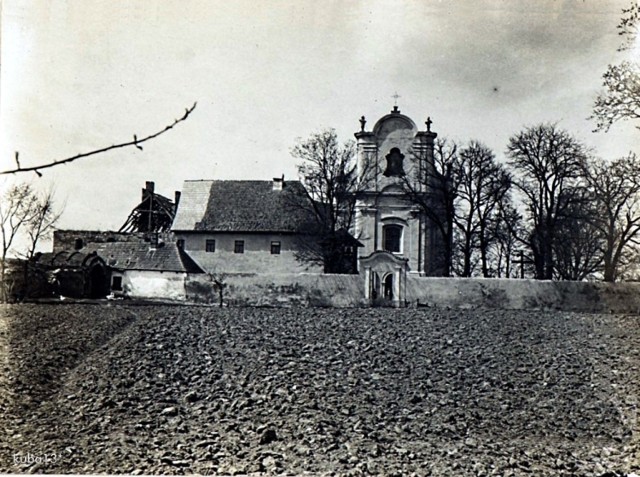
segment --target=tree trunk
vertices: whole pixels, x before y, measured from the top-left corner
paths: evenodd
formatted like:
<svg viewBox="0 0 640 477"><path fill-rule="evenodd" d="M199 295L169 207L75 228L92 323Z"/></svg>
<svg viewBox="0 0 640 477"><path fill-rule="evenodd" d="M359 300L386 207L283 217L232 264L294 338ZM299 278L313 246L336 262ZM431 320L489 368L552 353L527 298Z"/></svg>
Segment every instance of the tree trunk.
<svg viewBox="0 0 640 477"><path fill-rule="evenodd" d="M604 267L603 276L604 274L603 280L606 282L615 282L615 268L613 261L611 250L607 250L604 255Z"/></svg>
<svg viewBox="0 0 640 477"><path fill-rule="evenodd" d="M484 232L485 231L481 230L480 235L480 245L481 265L482 273L483 277L488 278L489 276L487 252L488 245L484 236Z"/></svg>
<svg viewBox="0 0 640 477"><path fill-rule="evenodd" d="M471 257L472 253L471 246L471 236L469 232L465 232L465 236L463 254L463 268L462 277L471 277Z"/></svg>
<svg viewBox="0 0 640 477"><path fill-rule="evenodd" d="M7 301L6 273L6 261L4 258L0 260L0 303L6 303Z"/></svg>

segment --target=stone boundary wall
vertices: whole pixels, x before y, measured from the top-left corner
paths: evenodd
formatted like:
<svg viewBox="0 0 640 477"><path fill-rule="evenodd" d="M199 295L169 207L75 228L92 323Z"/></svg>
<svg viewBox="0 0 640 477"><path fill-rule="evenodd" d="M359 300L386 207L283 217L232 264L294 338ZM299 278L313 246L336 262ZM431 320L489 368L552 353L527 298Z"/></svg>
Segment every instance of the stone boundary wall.
<svg viewBox="0 0 640 477"><path fill-rule="evenodd" d="M225 279L227 287L224 293L224 301L231 306L266 306L270 307L297 306L352 307L365 306L363 293L364 281L360 275L287 274L278 274L262 275L252 274L230 274ZM204 275L189 275L185 282L186 300L198 303L217 303L218 295L213 293L211 283Z"/></svg>
<svg viewBox="0 0 640 477"><path fill-rule="evenodd" d="M512 279L450 278L418 277L407 276L406 306L418 306L464 308L507 309L528 309L609 313L640 313L640 283L560 282ZM225 303L231 306L306 306L355 307L368 306L364 299L364 278L359 275L283 274L262 275L249 274L234 274L226 277ZM189 275L185 282L186 297L188 301L199 303L217 303L217 296L212 291L211 283L203 275Z"/></svg>
<svg viewBox="0 0 640 477"><path fill-rule="evenodd" d="M407 306L528 310L545 310L576 311L600 313L640 313L640 283L562 282L508 279L411 277L407 276ZM356 307L367 306L364 297L364 278L359 275L283 274L262 275L249 274L234 274L226 277L225 303L231 306L303 306ZM186 300L197 303L217 303L218 298L205 275L189 275L185 282Z"/></svg>
<svg viewBox="0 0 640 477"><path fill-rule="evenodd" d="M595 282L543 281L527 279L481 279L407 277L407 302L415 307L417 303L430 306L460 308L527 309L611 313L640 313L640 283L611 283Z"/></svg>

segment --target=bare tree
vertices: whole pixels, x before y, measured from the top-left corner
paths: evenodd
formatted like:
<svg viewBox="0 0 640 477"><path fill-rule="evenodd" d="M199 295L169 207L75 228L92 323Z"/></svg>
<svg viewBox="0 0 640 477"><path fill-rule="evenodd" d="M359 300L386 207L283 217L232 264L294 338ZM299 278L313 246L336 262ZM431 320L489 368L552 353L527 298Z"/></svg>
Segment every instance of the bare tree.
<svg viewBox="0 0 640 477"><path fill-rule="evenodd" d="M623 37L623 43L618 50L623 51L634 47L639 31L638 28L638 22L640 19L640 4L636 1L632 1L631 6L622 10L623 16L617 27L619 35Z"/></svg>
<svg viewBox="0 0 640 477"><path fill-rule="evenodd" d="M579 195L579 186L583 175L586 153L584 146L567 132L559 129L554 124L541 124L526 129L511 137L507 149L509 164L513 170L515 187L522 194L529 224L527 237L522 238L532 252L535 269L535 278L540 279L552 279L554 274L554 243L557 238L557 225L560 218L566 214Z"/></svg>
<svg viewBox="0 0 640 477"><path fill-rule="evenodd" d="M593 224L600 212L594 201L591 193L586 189L582 189L580 197L571 203L566 211L559 217L556 229L556 239L554 243L555 268L554 272L557 279L566 280L580 281L593 276L600 269L603 259L603 233Z"/></svg>
<svg viewBox="0 0 640 477"><path fill-rule="evenodd" d="M213 286L214 291L218 294L218 299L219 307L222 308L224 303L224 293L228 285L226 282L227 275L224 273L211 272L206 274Z"/></svg>
<svg viewBox="0 0 640 477"><path fill-rule="evenodd" d="M307 231L320 238L317 244L309 244L310 248L304 258L312 261L313 255L324 264L326 273L344 273L344 241L345 233L351 230L355 215L355 206L358 195L367 188L370 166L366 164L358 172L354 144L351 140L340 146L335 130L328 129L314 134L305 140L299 139L291 152L292 156L301 161L298 166L298 172L306 192L306 197L289 196L295 202L291 205L303 209L313 218L312 230Z"/></svg>
<svg viewBox="0 0 640 477"><path fill-rule="evenodd" d="M640 161L635 154L631 153L626 157L620 158L609 163L599 160L592 161L586 169L586 177L590 191L593 197L594 205L599 212L593 216L591 223L604 238L603 263L603 270L604 280L610 282L615 281L618 276L618 272L627 251L640 240Z"/></svg>
<svg viewBox="0 0 640 477"><path fill-rule="evenodd" d="M62 214L62 210L56 210L54 204L54 196L53 191L49 190L43 196L37 196L34 206L33 217L26 224L25 230L28 237L28 247L25 255L28 260L32 259L35 254L38 244L49 238Z"/></svg>
<svg viewBox="0 0 640 477"><path fill-rule="evenodd" d="M20 231L30 223L35 217L37 209L38 201L37 197L30 184L23 183L11 186L5 193L0 201L0 217L2 254L0 258L0 300L4 302L8 301L7 264L7 260L8 254L14 242Z"/></svg>
<svg viewBox="0 0 640 477"><path fill-rule="evenodd" d="M16 167L5 171L0 171L0 175L4 175L25 172L35 172L38 176L42 176L41 170L73 162L77 160L106 152L111 150L133 146L142 151L142 144L163 134L172 129L178 124L186 120L196 107L197 103L195 103L190 107L185 109L184 115L158 131L141 138L138 138L136 134L133 135L133 140L122 142L69 157L34 166L21 166L18 152L15 153L15 157Z"/></svg>
<svg viewBox="0 0 640 477"><path fill-rule="evenodd" d="M622 120L635 120L640 119L640 69L637 63L625 61L618 65L609 65L603 76L603 84L605 91L597 96L591 118L596 120L596 131L607 131L613 123ZM623 37L623 42L618 51L630 50L637 42L638 30L638 23L640 19L640 4L635 0L629 8L623 9L623 16L617 27L619 35Z"/></svg>
<svg viewBox="0 0 640 477"><path fill-rule="evenodd" d="M401 176L403 190L407 195L409 201L418 207L438 233L440 237L440 254L442 263L438 264L443 276L451 276L453 257L455 203L458 192L459 176L456 172L458 165L458 147L454 142L442 137L435 141L433 157L427 153L417 153L412 150L411 157L413 164L414 173Z"/></svg>
<svg viewBox="0 0 640 477"><path fill-rule="evenodd" d="M522 217L514 206L511 199L510 195L506 195L499 203L497 212L490 224L495 243L492 249L493 263L497 277L511 278L514 274L513 264L513 257L518 251L519 237L525 236L523 235Z"/></svg>
<svg viewBox="0 0 640 477"><path fill-rule="evenodd" d="M489 260L489 248L495 242L494 227L491 226L499 210L500 203L505 199L511 186L511 177L502 165L496 162L494 153L488 147L477 141L471 141L469 145L460 151L456 169L454 173L458 175L458 188L456 200L456 210L454 216L454 221L460 232L462 241L459 245L463 261L461 276L470 277L472 273L472 263L476 250L478 252L482 276L490 277Z"/></svg>
<svg viewBox="0 0 640 477"><path fill-rule="evenodd" d="M637 64L626 61L618 65L610 65L603 76L605 92L598 95L595 102L591 118L596 120L596 131L609 130L613 123L622 120L640 120L640 68Z"/></svg>

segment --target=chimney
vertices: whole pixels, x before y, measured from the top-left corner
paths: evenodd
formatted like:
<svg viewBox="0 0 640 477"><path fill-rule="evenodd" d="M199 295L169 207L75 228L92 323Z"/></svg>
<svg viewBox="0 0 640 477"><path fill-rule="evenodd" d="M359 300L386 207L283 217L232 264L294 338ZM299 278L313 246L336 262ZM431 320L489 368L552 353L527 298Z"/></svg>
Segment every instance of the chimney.
<svg viewBox="0 0 640 477"><path fill-rule="evenodd" d="M281 178L273 178L273 190L276 191L280 191L283 189L284 185L284 173Z"/></svg>
<svg viewBox="0 0 640 477"><path fill-rule="evenodd" d="M145 183L145 187L142 191L142 201L146 198L148 194L152 194L154 193L154 189L155 183L152 181L146 181Z"/></svg>
<svg viewBox="0 0 640 477"><path fill-rule="evenodd" d="M181 192L179 191L175 191L174 196L174 205L177 211L177 208L179 204L181 196Z"/></svg>

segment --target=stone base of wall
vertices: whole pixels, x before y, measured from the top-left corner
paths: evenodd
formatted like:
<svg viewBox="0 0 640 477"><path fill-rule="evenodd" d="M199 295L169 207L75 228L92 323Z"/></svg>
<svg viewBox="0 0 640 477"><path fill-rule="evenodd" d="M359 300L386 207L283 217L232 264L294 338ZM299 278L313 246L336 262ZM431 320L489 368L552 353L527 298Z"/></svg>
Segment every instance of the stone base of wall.
<svg viewBox="0 0 640 477"><path fill-rule="evenodd" d="M528 309L609 313L640 313L640 283L561 282L509 279L474 279L419 277L407 276L406 306L501 309ZM355 307L370 306L364 299L364 278L359 275L287 274L260 275L251 274L234 274L226 277L227 287L224 294L224 304L230 306L272 306L277 307L300 306ZM218 303L218 296L205 275L190 275L185 282L186 301L200 303ZM375 305L386 305L382 302Z"/></svg>
<svg viewBox="0 0 640 477"><path fill-rule="evenodd" d="M448 306L455 308L535 309L608 313L640 313L640 283L571 282L567 281L558 282L523 279L475 279L407 277L407 299L411 305Z"/></svg>
<svg viewBox="0 0 640 477"><path fill-rule="evenodd" d="M363 278L358 275L291 274L258 275L254 274L234 274L226 277L225 282L227 286L224 292L224 303L233 306L272 306L276 307L297 306L356 307L365 305L363 291L364 285ZM187 300L199 303L218 303L218 294L213 290L213 286L206 276L198 275L190 275L185 283Z"/></svg>

